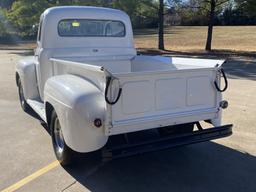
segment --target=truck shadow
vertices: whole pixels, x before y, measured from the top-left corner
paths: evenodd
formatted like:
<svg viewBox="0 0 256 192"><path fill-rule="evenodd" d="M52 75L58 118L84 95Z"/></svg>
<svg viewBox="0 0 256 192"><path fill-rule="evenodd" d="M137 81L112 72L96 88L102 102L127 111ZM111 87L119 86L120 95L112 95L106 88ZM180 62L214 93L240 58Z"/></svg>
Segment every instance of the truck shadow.
<svg viewBox="0 0 256 192"><path fill-rule="evenodd" d="M217 143L211 141L162 151L146 153L140 155L112 160L104 162L102 160L100 151L92 154L80 154L74 165L67 167L62 167L77 181L63 189L64 191L78 183L83 187L92 191L99 192L142 191L156 191L189 192L193 191L200 192L225 192L229 191L242 192L255 192L256 186L255 180L256 176L256 157L245 152L239 151L233 149ZM41 122L42 127L50 134L50 131L46 124ZM41 121L39 117L33 112L28 113Z"/></svg>
<svg viewBox="0 0 256 192"><path fill-rule="evenodd" d="M97 156L88 156L88 154L82 155L73 166L64 168L76 181L73 185L69 185L65 190L72 187L78 183L91 191L117 192L122 191L166 191L189 192L193 191L200 192L225 192L229 191L242 192L255 192L256 186L256 157L244 152L238 151L214 142L204 142L204 143L175 148L163 151L152 152L130 157L104 162ZM28 113L35 118L40 119L33 111ZM49 134L49 128L43 123L41 124ZM233 139L231 137L227 139Z"/></svg>
<svg viewBox="0 0 256 192"><path fill-rule="evenodd" d="M185 192L189 191L204 192L228 191L255 192L256 186L255 180L256 176L256 158L249 154L237 151L213 142L206 142L204 143L162 151L143 154L127 158L119 159L100 164L97 160L82 158L73 167L65 168L68 173L74 177L76 181L91 191L109 191L113 192L126 191L172 191Z"/></svg>

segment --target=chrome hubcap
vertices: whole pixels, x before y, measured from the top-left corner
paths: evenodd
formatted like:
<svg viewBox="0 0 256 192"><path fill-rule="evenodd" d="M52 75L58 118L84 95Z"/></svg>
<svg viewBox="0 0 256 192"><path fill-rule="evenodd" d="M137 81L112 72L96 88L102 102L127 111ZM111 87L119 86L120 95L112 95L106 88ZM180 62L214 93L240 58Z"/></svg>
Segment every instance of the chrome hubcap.
<svg viewBox="0 0 256 192"><path fill-rule="evenodd" d="M57 119L56 117L54 124L54 137L56 145L57 150L60 154L64 149L64 140L61 128L59 121L58 117Z"/></svg>

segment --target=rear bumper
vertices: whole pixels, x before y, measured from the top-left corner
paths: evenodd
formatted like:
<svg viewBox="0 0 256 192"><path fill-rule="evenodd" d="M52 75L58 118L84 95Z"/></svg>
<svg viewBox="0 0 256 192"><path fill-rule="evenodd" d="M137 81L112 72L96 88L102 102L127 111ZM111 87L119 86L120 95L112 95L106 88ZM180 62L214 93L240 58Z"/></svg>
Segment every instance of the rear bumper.
<svg viewBox="0 0 256 192"><path fill-rule="evenodd" d="M165 137L159 137L155 139L148 141L140 141L136 143L127 144L119 145L106 145L103 149L103 157L106 159L112 158L111 159L117 158L134 155L138 154L152 151L156 151L170 148L197 143L211 140L226 137L231 135L232 133L232 129L233 125L232 124L228 124L228 125L221 126L202 130L195 131L191 133Z"/></svg>

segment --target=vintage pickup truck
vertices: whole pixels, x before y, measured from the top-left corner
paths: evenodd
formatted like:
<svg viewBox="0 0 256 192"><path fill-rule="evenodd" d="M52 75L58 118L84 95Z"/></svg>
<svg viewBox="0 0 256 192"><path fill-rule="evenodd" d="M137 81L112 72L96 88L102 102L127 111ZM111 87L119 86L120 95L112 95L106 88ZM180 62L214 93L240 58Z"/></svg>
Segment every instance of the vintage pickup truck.
<svg viewBox="0 0 256 192"><path fill-rule="evenodd" d="M231 135L232 131L232 124L221 126L221 109L227 107L227 101L222 100L222 93L227 87L227 80L221 65L225 62L221 60L198 59L174 57L152 56L138 55L134 47L132 26L128 15L120 10L92 7L67 6L47 9L41 16L38 32L37 45L34 56L25 58L16 64L16 82L18 87L21 106L25 112L32 108L50 128L53 146L56 156L62 165L70 164L76 152L85 153L102 150L106 156L110 155L116 157L163 149L215 139ZM206 129L201 127L198 121L207 121L211 127ZM221 88L220 83L222 75L226 84ZM140 135L139 139L132 134L136 133ZM196 124L198 130L193 129Z"/></svg>

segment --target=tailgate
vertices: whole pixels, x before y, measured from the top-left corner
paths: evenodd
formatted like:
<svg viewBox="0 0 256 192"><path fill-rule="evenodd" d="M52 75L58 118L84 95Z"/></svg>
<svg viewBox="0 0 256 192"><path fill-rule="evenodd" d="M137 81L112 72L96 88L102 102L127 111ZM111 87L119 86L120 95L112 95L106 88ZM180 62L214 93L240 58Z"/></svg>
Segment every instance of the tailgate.
<svg viewBox="0 0 256 192"><path fill-rule="evenodd" d="M116 104L111 106L112 126L108 132L109 135L142 130L151 128L196 121L216 118L218 110L218 102L221 96L214 86L214 81L216 78L217 72L216 68L204 68L200 69L180 70L161 71L123 74L117 74L116 76L119 80L123 90L120 99Z"/></svg>

